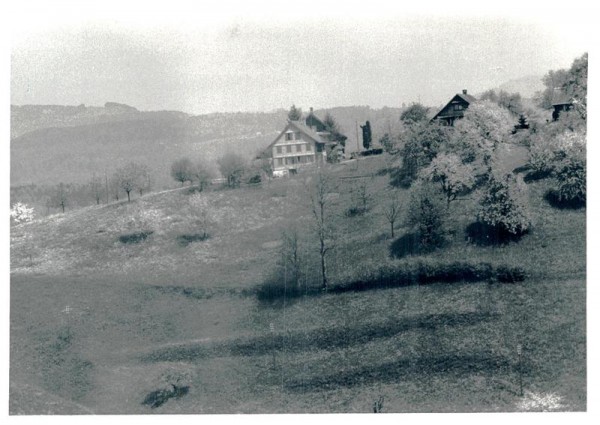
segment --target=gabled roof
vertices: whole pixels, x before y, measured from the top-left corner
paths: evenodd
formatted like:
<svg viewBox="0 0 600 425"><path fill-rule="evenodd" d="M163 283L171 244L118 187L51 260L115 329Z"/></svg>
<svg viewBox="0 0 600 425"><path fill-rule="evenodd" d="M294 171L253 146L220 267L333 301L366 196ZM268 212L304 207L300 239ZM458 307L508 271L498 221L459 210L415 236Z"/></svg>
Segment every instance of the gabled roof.
<svg viewBox="0 0 600 425"><path fill-rule="evenodd" d="M569 105L573 103L573 99L570 97L566 95L559 95L561 96L557 96L553 101L552 106L563 105Z"/></svg>
<svg viewBox="0 0 600 425"><path fill-rule="evenodd" d="M456 95L451 98L449 102L448 102L441 108L435 113L431 119L432 120L438 117L439 114L458 98L458 99L462 100L468 104L470 104L476 102L477 100L474 96L464 93L457 93Z"/></svg>
<svg viewBox="0 0 600 425"><path fill-rule="evenodd" d="M289 130L293 128L294 129L301 132L317 143L325 144L327 141L323 140L320 135L299 121L292 121L288 120L287 124L284 128L272 142L263 150L263 152L273 147L278 140Z"/></svg>

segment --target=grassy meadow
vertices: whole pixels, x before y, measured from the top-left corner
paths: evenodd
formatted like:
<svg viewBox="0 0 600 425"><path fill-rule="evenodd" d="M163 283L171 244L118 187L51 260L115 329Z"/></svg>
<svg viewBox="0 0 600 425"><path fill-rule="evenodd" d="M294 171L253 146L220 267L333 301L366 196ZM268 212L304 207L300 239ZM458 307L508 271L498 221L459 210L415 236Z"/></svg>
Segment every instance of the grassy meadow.
<svg viewBox="0 0 600 425"><path fill-rule="evenodd" d="M553 209L543 198L551 183L543 179L527 184L534 229L520 241L501 246L478 246L467 241L464 230L475 221L476 195L469 195L450 204L450 236L448 246L426 255L392 259L389 254L394 241L410 232L399 219L393 240L382 209L396 191L405 210L409 191L391 188L386 168L389 158L381 156L330 166L338 184L331 198L337 247L328 255L332 283L370 266L423 260L442 264L460 261L519 267L526 271L526 280L514 283L491 281L444 283L323 294L265 303L256 299L256 288L273 273L280 255L282 230L297 228L305 281L313 282L319 279L318 246L304 186L309 173L238 189L215 188L198 194L188 187L144 196L132 201L96 206L40 219L11 228L11 285L10 410L11 414L192 413L243 413L372 412L375 401L381 400L381 412L586 411L585 210ZM363 180L369 196L367 213L353 216L345 213L353 201L352 190ZM504 164L510 169L522 164L523 154L514 146L506 151ZM144 403L152 393L163 400L154 407Z"/></svg>

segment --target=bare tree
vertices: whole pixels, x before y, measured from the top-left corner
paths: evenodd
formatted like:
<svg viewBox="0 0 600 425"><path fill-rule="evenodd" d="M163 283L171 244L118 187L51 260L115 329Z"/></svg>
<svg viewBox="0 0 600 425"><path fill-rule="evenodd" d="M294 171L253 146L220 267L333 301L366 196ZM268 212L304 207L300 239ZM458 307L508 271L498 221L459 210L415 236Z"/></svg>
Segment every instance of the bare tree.
<svg viewBox="0 0 600 425"><path fill-rule="evenodd" d="M173 163L171 167L171 176L177 181L181 182L182 187L186 181L193 181L193 164L189 158L181 158Z"/></svg>
<svg viewBox="0 0 600 425"><path fill-rule="evenodd" d="M66 186L61 182L57 187L53 196L51 199L51 205L57 208L61 208L64 214L67 203L67 190Z"/></svg>
<svg viewBox="0 0 600 425"><path fill-rule="evenodd" d="M134 190L140 186L141 166L135 162L131 162L116 170L115 175L115 179L117 184L119 188L126 192L129 203L130 199L130 193Z"/></svg>
<svg viewBox="0 0 600 425"><path fill-rule="evenodd" d="M223 176L227 179L227 185L232 188L240 185L242 177L247 169L248 165L245 159L241 156L235 153L227 153L216 162L218 162L219 170Z"/></svg>
<svg viewBox="0 0 600 425"><path fill-rule="evenodd" d="M96 204L99 205L101 200L103 196L103 184L102 179L101 177L94 174L88 184L90 192L90 193L94 198L96 200Z"/></svg>
<svg viewBox="0 0 600 425"><path fill-rule="evenodd" d="M137 183L137 188L141 197L144 192L148 192L152 189L153 181L154 183L153 177L148 166L144 164L140 164L138 167L139 177Z"/></svg>
<svg viewBox="0 0 600 425"><path fill-rule="evenodd" d="M211 170L207 164L204 160L199 160L192 164L191 173L191 178L198 182L198 187L200 191L203 191L205 187L211 183L212 179L212 174Z"/></svg>
<svg viewBox="0 0 600 425"><path fill-rule="evenodd" d="M322 289L326 291L328 287L327 260L327 254L335 247L332 217L330 209L331 205L331 193L334 189L334 183L332 177L319 171L314 182L308 189L311 206L311 210L315 221L317 236L319 240L319 252L321 267Z"/></svg>
<svg viewBox="0 0 600 425"><path fill-rule="evenodd" d="M384 215L387 220L390 224L391 230L391 238L394 238L394 226L396 222L400 217L401 211L401 204L397 196L393 196L384 207Z"/></svg>
<svg viewBox="0 0 600 425"><path fill-rule="evenodd" d="M282 264L286 275L291 283L293 283L300 290L301 276L301 258L299 250L299 238L297 228L292 228L282 232L282 240L283 244L282 251Z"/></svg>

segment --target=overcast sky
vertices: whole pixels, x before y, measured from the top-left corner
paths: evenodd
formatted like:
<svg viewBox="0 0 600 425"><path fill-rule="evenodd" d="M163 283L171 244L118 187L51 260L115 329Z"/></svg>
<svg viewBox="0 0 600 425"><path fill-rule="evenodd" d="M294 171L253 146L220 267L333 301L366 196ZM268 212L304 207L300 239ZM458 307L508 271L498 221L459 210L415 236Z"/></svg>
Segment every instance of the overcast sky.
<svg viewBox="0 0 600 425"><path fill-rule="evenodd" d="M568 67L574 59L589 49L590 41L585 27L556 15L518 18L514 15L482 14L478 15L402 14L398 11L376 14L360 19L358 15L293 13L247 16L223 13L212 16L196 9L175 19L155 15L151 20L133 19L125 14L112 19L83 17L79 18L34 20L14 33L11 60L11 104L32 104L103 105L106 101L122 102L144 110L179 110L195 114L226 111L267 111L288 107L293 103L305 109L353 105L396 106L418 100L430 106L437 106L465 87L475 93L523 76L542 75L551 69Z"/></svg>

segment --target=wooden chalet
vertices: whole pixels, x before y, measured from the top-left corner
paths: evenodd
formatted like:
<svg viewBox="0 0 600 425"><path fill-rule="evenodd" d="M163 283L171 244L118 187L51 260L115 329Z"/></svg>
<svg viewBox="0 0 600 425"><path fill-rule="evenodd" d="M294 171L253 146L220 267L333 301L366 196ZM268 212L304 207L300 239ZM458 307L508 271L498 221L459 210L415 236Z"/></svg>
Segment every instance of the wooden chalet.
<svg viewBox="0 0 600 425"><path fill-rule="evenodd" d="M438 120L447 125L453 126L455 120L463 117L466 109L468 109L469 105L477 100L476 98L468 94L466 89L460 93L456 94L448 103L433 116L431 120Z"/></svg>

